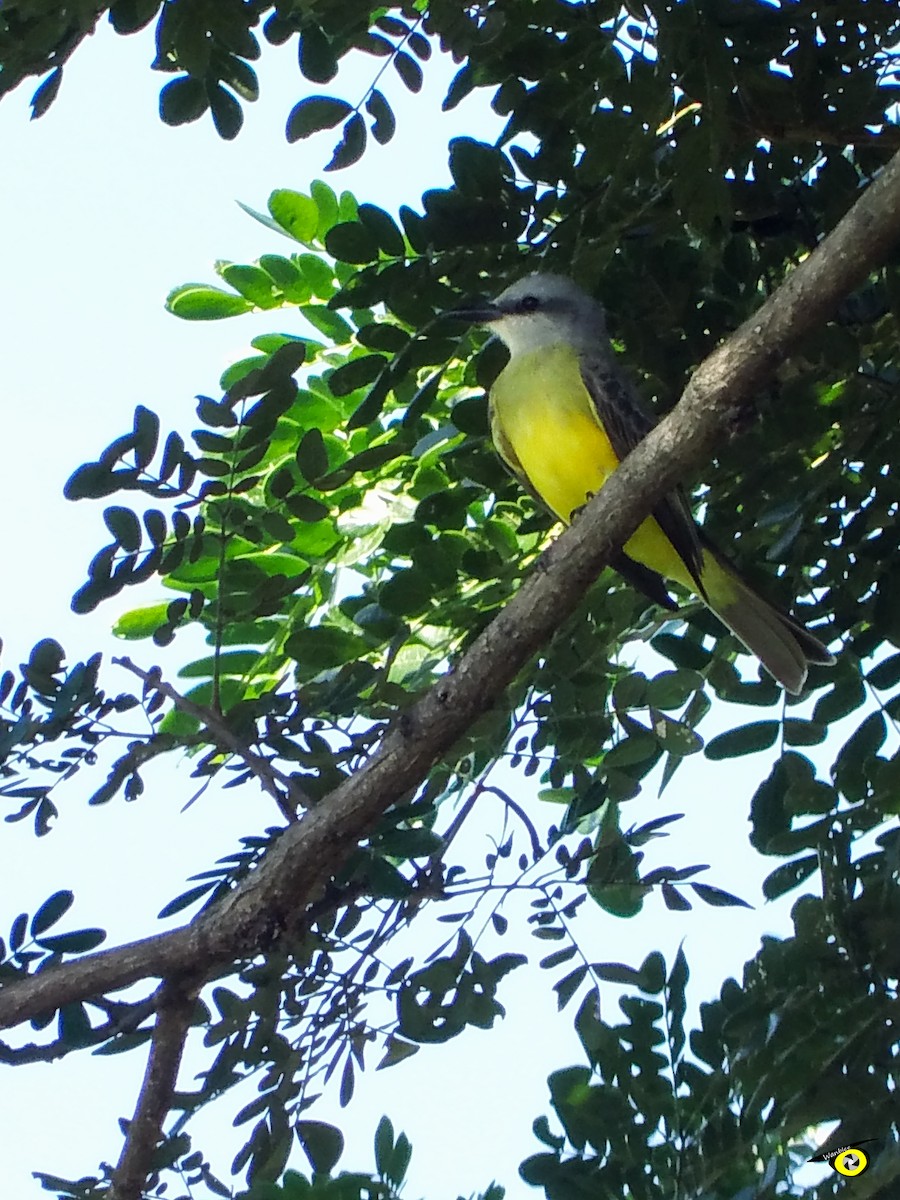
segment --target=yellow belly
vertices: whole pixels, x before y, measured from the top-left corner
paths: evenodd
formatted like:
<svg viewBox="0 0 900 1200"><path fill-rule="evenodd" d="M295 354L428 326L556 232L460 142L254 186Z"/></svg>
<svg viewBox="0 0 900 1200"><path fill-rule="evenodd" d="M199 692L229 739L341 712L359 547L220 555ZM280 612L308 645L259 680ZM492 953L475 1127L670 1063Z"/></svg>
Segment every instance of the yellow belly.
<svg viewBox="0 0 900 1200"><path fill-rule="evenodd" d="M500 374L491 393L494 415L531 485L549 507L565 524L602 486L620 462L598 419L582 379L575 353L565 346L555 346L515 357ZM688 587L693 587L683 562L653 518L648 518L625 545L625 551L632 559Z"/></svg>

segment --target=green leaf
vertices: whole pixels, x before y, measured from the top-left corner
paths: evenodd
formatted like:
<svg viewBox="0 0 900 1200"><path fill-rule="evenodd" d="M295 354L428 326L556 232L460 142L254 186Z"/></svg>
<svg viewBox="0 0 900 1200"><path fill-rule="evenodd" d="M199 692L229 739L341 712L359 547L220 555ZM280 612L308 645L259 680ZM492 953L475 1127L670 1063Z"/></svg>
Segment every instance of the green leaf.
<svg viewBox="0 0 900 1200"><path fill-rule="evenodd" d="M454 182L461 193L474 197L490 197L499 193L506 165L502 152L495 147L470 137L456 137L450 143L449 165Z"/></svg>
<svg viewBox="0 0 900 1200"><path fill-rule="evenodd" d="M280 228L296 241L304 245L311 244L316 237L319 215L319 211L315 200L304 194L288 189L276 189L270 194L267 206L272 217Z"/></svg>
<svg viewBox="0 0 900 1200"><path fill-rule="evenodd" d="M281 302L272 278L263 268L250 265L230 264L222 266L220 273L226 283L256 306L264 309L276 306Z"/></svg>
<svg viewBox="0 0 900 1200"><path fill-rule="evenodd" d="M778 867L768 875L763 884L763 894L767 900L774 900L800 884L817 870L819 866L819 859L817 854L811 854L782 865Z"/></svg>
<svg viewBox="0 0 900 1200"><path fill-rule="evenodd" d="M685 668L674 671L664 671L650 681L647 688L647 703L660 710L669 710L682 707L694 692L703 686L703 678L698 672Z"/></svg>
<svg viewBox="0 0 900 1200"><path fill-rule="evenodd" d="M385 831L374 843L374 847L378 852L398 859L407 860L431 856L444 847L444 841L436 832L425 828L397 828Z"/></svg>
<svg viewBox="0 0 900 1200"><path fill-rule="evenodd" d="M242 99L248 102L255 102L259 96L259 87L257 75L253 68L241 58L231 53L221 65L221 80L226 84Z"/></svg>
<svg viewBox="0 0 900 1200"><path fill-rule="evenodd" d="M300 494L287 497L286 504L287 509L301 521L312 524L326 519L330 514L330 508L320 501L310 496Z"/></svg>
<svg viewBox="0 0 900 1200"><path fill-rule="evenodd" d="M738 907L753 908L750 904L742 899L724 890L705 884L694 883L689 885L698 897L710 906L721 907Z"/></svg>
<svg viewBox="0 0 900 1200"><path fill-rule="evenodd" d="M158 728L159 733L168 734L176 738L187 738L196 734L200 728L200 723L198 719L174 708L165 714Z"/></svg>
<svg viewBox="0 0 900 1200"><path fill-rule="evenodd" d="M398 326L386 321L377 321L361 327L357 332L356 340L367 348L393 354L397 353L405 348L410 342L410 336L408 332Z"/></svg>
<svg viewBox="0 0 900 1200"><path fill-rule="evenodd" d="M432 48L431 44L425 36L420 33L413 31L408 40L408 44L415 54L419 58L423 61L428 61L432 53Z"/></svg>
<svg viewBox="0 0 900 1200"><path fill-rule="evenodd" d="M54 953L82 954L95 949L107 939L104 929L90 928L65 934L40 937L39 943L42 948Z"/></svg>
<svg viewBox="0 0 900 1200"><path fill-rule="evenodd" d="M83 1004L78 1001L64 1006L59 1010L58 1027L59 1041L68 1048L81 1048L91 1044L92 1037L91 1024L86 1010Z"/></svg>
<svg viewBox="0 0 900 1200"><path fill-rule="evenodd" d="M575 956L578 951L576 946L570 944L556 951L552 952L540 960L539 966L543 969L552 969L570 960Z"/></svg>
<svg viewBox="0 0 900 1200"><path fill-rule="evenodd" d="M32 918L29 929L32 938L37 938L59 921L71 907L74 902L74 893L68 890L61 890L50 896L39 908Z"/></svg>
<svg viewBox="0 0 900 1200"><path fill-rule="evenodd" d="M421 1049L418 1045L406 1041L392 1034L388 1041L386 1050L376 1069L380 1070L397 1064L417 1053Z"/></svg>
<svg viewBox="0 0 900 1200"><path fill-rule="evenodd" d="M300 36L299 53L299 67L304 77L312 82L322 84L330 82L338 72L338 61L329 39L319 26L310 24L304 26Z"/></svg>
<svg viewBox="0 0 900 1200"><path fill-rule="evenodd" d="M129 509L118 506L111 506L104 510L103 519L110 533L120 546L127 551L137 551L142 543L142 534L140 522L136 515Z"/></svg>
<svg viewBox="0 0 900 1200"><path fill-rule="evenodd" d="M64 486L63 493L66 499L71 500L103 498L118 490L118 482L114 473L103 463L88 463L78 468L69 478Z"/></svg>
<svg viewBox="0 0 900 1200"><path fill-rule="evenodd" d="M381 31L392 37L403 38L409 33L409 27L405 22L394 16L382 15L377 18L374 23Z"/></svg>
<svg viewBox="0 0 900 1200"><path fill-rule="evenodd" d="M412 1146L405 1134L401 1132L397 1138L393 1153L386 1173L388 1178L395 1186L398 1193L405 1178L411 1157Z"/></svg>
<svg viewBox="0 0 900 1200"><path fill-rule="evenodd" d="M862 771L866 763L872 760L884 743L887 735L887 728L884 716L881 712L874 712L868 715L839 751L835 763L835 769L838 773L843 770Z"/></svg>
<svg viewBox="0 0 900 1200"><path fill-rule="evenodd" d="M455 404L451 411L451 418L455 427L462 432L479 436L486 436L489 432L488 406L486 397L478 396L467 398ZM435 395L442 372L437 372L428 380L429 385L433 381L433 388Z"/></svg>
<svg viewBox="0 0 900 1200"><path fill-rule="evenodd" d="M382 145L387 144L393 137L396 127L396 120L393 112L388 102L380 90L374 88L366 101L365 107L373 119L371 130L372 135L377 142Z"/></svg>
<svg viewBox="0 0 900 1200"><path fill-rule="evenodd" d="M367 132L365 122L361 114L355 113L347 121L344 127L341 140L335 148L332 158L324 169L328 171L343 169L356 163L363 155L367 140Z"/></svg>
<svg viewBox="0 0 900 1200"><path fill-rule="evenodd" d="M141 468L146 468L154 456L158 445L160 426L159 417L151 410L142 405L137 405L135 409L134 422L134 430L132 443L136 465Z"/></svg>
<svg viewBox="0 0 900 1200"><path fill-rule="evenodd" d="M242 314L251 311L253 305L242 296L203 284L184 284L170 292L166 300L166 309L177 317L187 320L216 320Z"/></svg>
<svg viewBox="0 0 900 1200"><path fill-rule="evenodd" d="M209 101L215 128L219 135L225 140L233 140L237 135L242 127L244 118L240 103L233 94L219 84L214 84L209 90Z"/></svg>
<svg viewBox="0 0 900 1200"><path fill-rule="evenodd" d="M295 1127L298 1138L316 1175L329 1175L339 1160L344 1148L344 1137L340 1130L333 1126L324 1122L308 1120L298 1120Z"/></svg>
<svg viewBox="0 0 900 1200"><path fill-rule="evenodd" d="M205 84L201 79L186 75L172 80L161 89L159 100L159 114L162 121L168 125L175 126L197 120L210 105Z"/></svg>
<svg viewBox="0 0 900 1200"><path fill-rule="evenodd" d="M322 240L325 234L340 218L340 207L336 196L332 188L325 182L321 180L313 180L310 185L310 193L316 203L319 215L319 220L317 228L317 236Z"/></svg>
<svg viewBox="0 0 900 1200"><path fill-rule="evenodd" d="M316 428L311 428L304 434L296 450L296 458L297 464L304 478L312 483L327 473L329 466L327 450L320 430Z"/></svg>
<svg viewBox="0 0 900 1200"><path fill-rule="evenodd" d="M351 415L346 424L348 431L363 427L376 420L380 414L391 388L392 376L390 371L384 370L369 390L365 398Z"/></svg>
<svg viewBox="0 0 900 1200"><path fill-rule="evenodd" d="M836 682L834 686L817 700L813 713L813 721L826 725L838 721L857 709L865 702L866 692L861 679L854 674ZM893 682L900 680L900 654L894 656L898 670L896 680L891 681L895 671L890 667L891 658L873 670L866 678L875 687L893 686ZM875 676L889 682L883 683L875 683Z"/></svg>
<svg viewBox="0 0 900 1200"><path fill-rule="evenodd" d="M337 125L352 111L352 107L346 100L322 95L313 95L298 102L291 111L287 120L286 129L287 141L291 143Z"/></svg>
<svg viewBox="0 0 900 1200"><path fill-rule="evenodd" d="M445 98L442 104L442 112L448 112L454 108L474 90L477 80L474 67L467 61L457 72L450 84Z"/></svg>
<svg viewBox="0 0 900 1200"><path fill-rule="evenodd" d="M406 205L401 205L398 211L406 237L414 251L419 254L423 254L428 250L432 240L431 226L427 220Z"/></svg>
<svg viewBox="0 0 900 1200"><path fill-rule="evenodd" d="M377 1172L380 1177L385 1178L389 1167L394 1147L394 1133L392 1124L387 1116L382 1116L376 1129L374 1140L375 1163Z"/></svg>
<svg viewBox="0 0 900 1200"><path fill-rule="evenodd" d="M321 305L301 305L298 310L314 328L337 345L345 345L351 341L353 334L353 329L339 314Z"/></svg>
<svg viewBox="0 0 900 1200"><path fill-rule="evenodd" d="M656 737L649 733L644 732L625 738L612 747L606 754L604 758L604 764L608 767L615 767L620 768L644 762L658 752L659 747Z"/></svg>
<svg viewBox="0 0 900 1200"><path fill-rule="evenodd" d="M389 256L403 258L405 254L405 243L401 231L390 215L384 210L374 205L363 203L358 208L358 220L377 242L379 249Z"/></svg>
<svg viewBox="0 0 900 1200"><path fill-rule="evenodd" d="M774 744L779 732L779 723L773 719L750 723L719 735L712 739L705 747L705 756L712 761L720 761L758 752L769 748Z"/></svg>
<svg viewBox="0 0 900 1200"><path fill-rule="evenodd" d="M702 672L709 664L712 653L701 646L682 637L667 633L661 632L651 639L650 645L660 654L676 664L676 666Z"/></svg>
<svg viewBox="0 0 900 1200"><path fill-rule="evenodd" d="M893 687L900 682L900 653L896 653L885 659L866 674L866 680L871 686L879 690L885 690ZM815 719L830 719L818 717L818 703L815 713Z"/></svg>
<svg viewBox="0 0 900 1200"><path fill-rule="evenodd" d="M412 616L420 614L427 606L433 591L433 584L427 573L416 566L396 571L380 588L379 597L380 604L388 611L399 616Z"/></svg>
<svg viewBox="0 0 900 1200"><path fill-rule="evenodd" d="M297 630L288 638L285 648L287 654L294 659L308 672L315 673L329 667L334 667L360 658L367 652L368 646L363 638L336 627L320 625Z"/></svg>
<svg viewBox="0 0 900 1200"><path fill-rule="evenodd" d="M413 93L417 93L421 90L423 83L423 74L422 69L415 59L404 51L399 51L394 57L393 62L396 70L406 87Z"/></svg>
<svg viewBox="0 0 900 1200"><path fill-rule="evenodd" d="M133 640L149 637L161 626L166 623L168 604L164 602L153 605L132 610L120 616L113 626L113 632L115 636L126 639Z"/></svg>
<svg viewBox="0 0 900 1200"><path fill-rule="evenodd" d="M32 109L31 120L36 119L44 115L57 96L62 80L62 68L57 66L37 88L33 94L30 102Z"/></svg>
<svg viewBox="0 0 900 1200"><path fill-rule="evenodd" d="M663 992L666 981L666 964L663 955L658 951L652 951L645 959L639 971L640 981L638 985L641 991L649 995L657 995Z"/></svg>
<svg viewBox="0 0 900 1200"><path fill-rule="evenodd" d="M591 967L592 973L596 978L608 982L638 987L641 986L641 972L622 963L592 963Z"/></svg>
<svg viewBox="0 0 900 1200"><path fill-rule="evenodd" d="M582 964L553 985L557 996L557 1006L559 1011L563 1010L573 997L580 987L587 975L588 968Z"/></svg>
<svg viewBox="0 0 900 1200"><path fill-rule="evenodd" d="M332 227L325 236L325 248L336 260L354 265L362 265L377 261L379 255L377 243L368 230L357 221L340 223Z"/></svg>
<svg viewBox="0 0 900 1200"><path fill-rule="evenodd" d="M51 638L45 638L37 642L30 652L26 674L30 686L42 694L51 694L56 691L57 685L52 679L61 669L65 658L63 649L59 642Z"/></svg>
<svg viewBox="0 0 900 1200"><path fill-rule="evenodd" d="M184 893L164 905L157 915L157 919L163 919L176 914L190 907L200 899L208 894L214 885L209 883L205 883L189 889Z"/></svg>
<svg viewBox="0 0 900 1200"><path fill-rule="evenodd" d="M388 365L388 360L381 354L371 354L352 359L330 373L327 380L329 389L334 396L339 398L350 394L360 388L372 383Z"/></svg>
<svg viewBox="0 0 900 1200"><path fill-rule="evenodd" d="M826 738L828 731L826 726L815 720L807 720L799 718L786 718L783 722L783 733L785 745L794 746L807 746L821 744Z"/></svg>

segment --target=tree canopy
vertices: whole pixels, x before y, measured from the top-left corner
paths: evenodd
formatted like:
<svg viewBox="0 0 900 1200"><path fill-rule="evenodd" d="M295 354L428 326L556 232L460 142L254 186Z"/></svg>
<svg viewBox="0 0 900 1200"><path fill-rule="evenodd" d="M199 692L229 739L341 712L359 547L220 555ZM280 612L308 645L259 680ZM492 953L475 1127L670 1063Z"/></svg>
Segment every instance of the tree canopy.
<svg viewBox="0 0 900 1200"><path fill-rule="evenodd" d="M315 1119L315 1097L333 1074L348 1106L359 1070L395 1064L472 1026L489 1029L515 999L509 975L537 952L585 1054L550 1077L552 1116L540 1118L520 1175L551 1198L827 1196L847 1185L839 1171L805 1191L794 1175L815 1149L810 1130L837 1120L834 1148L873 1138L854 1196L892 1196L897 1182L898 792L900 693L898 331L900 312L900 160L896 160L899 20L894 4L775 5L756 0L608 5L550 0L465 7L443 0L364 8L347 0L72 4L19 0L0 9L0 93L37 74L36 116L55 99L65 62L104 12L123 34L156 19L162 119L174 125L210 113L221 137L234 136L257 89L258 36L297 49L303 79L323 89L353 51L383 59L364 98L304 91L286 121L289 140L331 131L330 177L389 139L397 120L377 81L387 65L415 92L434 52L460 63L444 105L486 87L507 124L495 145L460 136L447 147L453 182L390 213L318 179L304 192L277 187L255 219L286 237L284 253L216 265L217 282L175 285L167 305L182 320L238 319L252 309L296 313L298 333L265 333L196 405L198 429L165 431L147 406L67 482L68 500L103 501L108 536L71 603L82 613L138 584L154 595L117 621L134 690L108 695L100 655L73 666L51 636L0 681L4 817L51 835L60 789L91 774L96 806L141 797L148 763L189 754L196 784L263 790L280 816L265 834L245 837L162 911L191 914L182 928L101 953L104 931L78 928L76 898L56 889L36 912L13 915L0 954L0 1027L31 1023L36 1040L0 1045L9 1064L93 1050L151 1055L119 1163L78 1180L42 1179L61 1198L232 1194L190 1140L190 1116L252 1075L259 1095L241 1111L233 1168L250 1198L396 1196L409 1165L410 1143L385 1118L376 1137L373 1175L340 1169L342 1132ZM616 351L661 416L685 398L563 536L505 473L489 444L485 390L504 362L501 347L444 315L457 304L538 267L572 275L605 304ZM578 913L597 905L612 919L637 918L654 893L672 910L743 902L722 887L729 862L644 867L644 846L668 833L675 811L636 827L627 806L648 785L660 791L696 755L745 760L752 847L773 860L766 897L797 891L792 938L771 939L687 1028L687 956L628 964L599 961L578 943ZM602 565L676 480L692 485L707 528L766 594L786 601L839 654L835 668L816 667L796 702L744 659L739 644L700 605L661 611ZM503 832L483 860L458 857L453 842L474 805L489 796L502 802ZM189 627L203 630L208 650L167 679L151 659ZM495 779L501 761L536 781L553 817L546 834L524 798ZM767 712L708 740L702 725L712 706L749 704ZM186 1038L205 1045L209 1063L196 1091L176 1087ZM422 956L400 956L401 932L435 910L434 938ZM531 897L529 930L511 924L502 907L511 894ZM296 1135L312 1170L285 1170ZM609 987L625 987L616 1016L599 1003ZM775 747L774 765L762 779L752 755Z"/></svg>

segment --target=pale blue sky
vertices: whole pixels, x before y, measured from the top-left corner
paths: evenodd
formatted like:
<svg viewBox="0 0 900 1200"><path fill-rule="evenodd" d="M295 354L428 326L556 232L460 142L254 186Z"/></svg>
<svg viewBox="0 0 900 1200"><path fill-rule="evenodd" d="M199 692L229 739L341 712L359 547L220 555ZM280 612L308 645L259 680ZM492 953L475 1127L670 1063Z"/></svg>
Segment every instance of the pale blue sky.
<svg viewBox="0 0 900 1200"><path fill-rule="evenodd" d="M158 75L151 75L152 33L118 39L105 25L69 64L60 98L45 118L29 123L26 88L0 104L0 145L6 170L0 205L4 308L2 337L7 416L0 474L0 526L8 573L0 598L6 665L19 661L38 637L56 636L75 659L98 649L119 652L107 631L118 613L137 603L134 591L82 619L69 613L69 599L104 536L100 504L64 502L60 490L69 473L129 426L136 402L159 411L164 427L193 428L193 395L214 392L221 369L245 353L255 333L299 327L291 312L255 314L223 323L184 324L163 311L163 298L176 283L212 279L215 258L247 261L287 245L240 212L235 199L260 209L275 186L305 190L331 155L331 134L288 147L282 135L286 113L310 89L299 76L293 50L264 48L261 102L247 108L245 129L234 143L222 143L207 120L178 130L162 126L157 115ZM447 1047L424 1048L408 1065L360 1080L352 1108L340 1115L333 1095L311 1116L338 1121L348 1134L346 1169L371 1169L371 1136L383 1111L412 1139L414 1149L408 1196L455 1197L499 1180L515 1198L536 1195L517 1180L517 1163L538 1148L529 1126L547 1110L545 1076L554 1068L582 1061L568 1012L558 1018L548 977L525 969L509 977L500 995L511 1016L490 1035L473 1030ZM56 830L36 843L27 824L0 825L7 869L0 920L4 933L21 904L33 908L57 887L73 887L77 898L68 927L105 924L114 942L153 931L155 914L189 876L233 848L236 839L277 819L265 800L250 791L208 794L184 814L179 811L192 790L187 765L171 763L156 771L141 802L87 810L76 795L68 796ZM118 1155L117 1117L130 1115L144 1060L137 1054L106 1059L84 1055L2 1076L0 1125L4 1130L4 1194L22 1197L40 1194L31 1169L77 1176ZM628 811L635 824L659 812L687 811L677 838L649 850L650 863L712 861L706 880L759 902L759 883L777 863L752 855L746 844L746 815L752 790L768 768L765 755L734 766L695 760L681 769L662 802L649 790ZM655 898L636 922L593 916L580 922L580 938L591 957L637 964L654 947L671 957L683 938L693 974L692 1002L704 1000L753 953L761 932L787 933L789 902L747 911L705 909L673 915ZM434 59L426 69L427 88L413 100L388 76L399 119L397 136L387 148L373 147L358 166L328 180L390 210L447 181L446 140L460 132L489 139L501 127L482 94L442 116L439 102L456 65ZM222 1174L239 1143L229 1121L238 1104L229 1102L196 1121L197 1139ZM344 70L333 91L356 100L381 63L365 57ZM487 812L468 838L479 856L497 814ZM708 735L741 722L740 711L726 708L703 731ZM128 647L145 666L161 657L152 647ZM519 778L510 785L528 805L531 786ZM111 690L130 683L112 671L105 678ZM537 960L543 949L533 942L523 948Z"/></svg>

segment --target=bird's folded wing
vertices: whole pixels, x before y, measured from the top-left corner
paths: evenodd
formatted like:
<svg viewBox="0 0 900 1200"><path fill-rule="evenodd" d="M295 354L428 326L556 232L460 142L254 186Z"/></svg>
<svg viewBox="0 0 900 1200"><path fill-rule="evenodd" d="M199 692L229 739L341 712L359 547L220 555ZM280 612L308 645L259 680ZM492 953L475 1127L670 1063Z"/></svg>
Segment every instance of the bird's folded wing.
<svg viewBox="0 0 900 1200"><path fill-rule="evenodd" d="M671 611L677 610L677 605L672 599L661 576L656 572L632 560L623 550L610 560L610 564L625 580L655 603ZM490 406L490 419L492 438L500 458L525 491L529 494L540 508L547 509L547 505L532 484L494 412L493 406Z"/></svg>
<svg viewBox="0 0 900 1200"><path fill-rule="evenodd" d="M654 418L645 408L638 394L620 370L608 358L599 356L583 358L581 364L582 378L591 399L596 415L604 430L617 457L621 461L637 446L656 424ZM697 526L683 492L678 488L667 494L654 509L652 514L678 554L696 584L700 595L704 594L701 578L703 557Z"/></svg>

